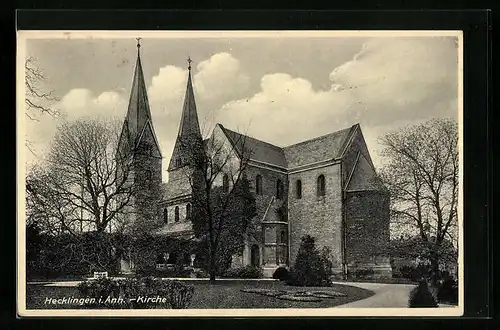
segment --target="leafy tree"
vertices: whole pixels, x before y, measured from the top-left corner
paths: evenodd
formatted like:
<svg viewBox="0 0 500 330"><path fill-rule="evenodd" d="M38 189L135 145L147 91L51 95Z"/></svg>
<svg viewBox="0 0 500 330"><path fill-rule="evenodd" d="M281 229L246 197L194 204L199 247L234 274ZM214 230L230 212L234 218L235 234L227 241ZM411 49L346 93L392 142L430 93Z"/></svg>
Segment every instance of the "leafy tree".
<svg viewBox="0 0 500 330"><path fill-rule="evenodd" d="M291 285L304 286L329 286L331 283L332 268L332 263L330 259L330 251L326 248L320 251L315 247L315 239L309 235L307 235L301 238L301 244L299 248L295 263L292 269L287 283Z"/></svg>

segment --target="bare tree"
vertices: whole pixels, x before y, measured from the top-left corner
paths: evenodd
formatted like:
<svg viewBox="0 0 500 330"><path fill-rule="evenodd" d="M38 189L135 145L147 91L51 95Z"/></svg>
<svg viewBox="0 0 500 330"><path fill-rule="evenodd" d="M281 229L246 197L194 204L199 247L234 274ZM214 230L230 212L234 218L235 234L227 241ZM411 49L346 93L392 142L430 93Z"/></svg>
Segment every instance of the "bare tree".
<svg viewBox="0 0 500 330"><path fill-rule="evenodd" d="M130 167L124 165L129 155L116 154L119 135L119 125L94 119L81 119L69 124L65 123L60 126L52 144L48 157L48 162L44 168L38 168L30 173L27 179L28 204L32 214L45 219L52 232L66 232L75 233L81 231L82 225L88 230L103 232L108 229L113 222L122 220L120 216L129 211L134 191L129 178Z"/></svg>
<svg viewBox="0 0 500 330"><path fill-rule="evenodd" d="M72 232L75 226L75 221L79 221L79 208L66 200L59 197L59 192L53 187L61 184L59 182L55 185L49 184L54 180L58 180L59 178L51 175L48 168L39 166L35 166L29 170L26 180L26 200L27 226L35 224L46 233L50 235L59 235L68 232Z"/></svg>
<svg viewBox="0 0 500 330"><path fill-rule="evenodd" d="M146 198L152 194L157 194L159 189L154 189L154 183L138 185L136 181L142 179L138 173L144 172L140 161L133 160L142 155L139 150L120 145L120 123L89 118L63 124L59 127L52 144L46 163L32 168L27 177L27 198L28 224L35 222L44 233L49 234L55 245L55 249L49 249L57 262L50 261L50 267L65 269L67 262L85 265L90 270L113 268L126 245L130 237L151 229L156 219L154 215L157 205L152 198ZM137 207L139 199L149 201L149 208Z"/></svg>
<svg viewBox="0 0 500 330"><path fill-rule="evenodd" d="M53 91L44 91L42 85L46 80L45 74L40 68L37 61L34 57L27 57L25 64L25 79L26 95L25 100L26 108L26 115L29 119L36 120L34 114L47 114L53 116L58 115L58 110L51 106L52 104L60 99L53 95Z"/></svg>
<svg viewBox="0 0 500 330"><path fill-rule="evenodd" d="M219 130L215 130L211 137L204 141L188 138L189 141L181 141L183 153L188 156L182 171L188 179L192 192L192 200L193 210L192 217L194 235L208 243L208 267L211 282L215 282L217 260L238 250L247 236L252 233L252 220L255 214L255 201L251 193L245 171L248 165L251 151L246 145L245 135L237 134L231 142L222 136L223 132Z"/></svg>
<svg viewBox="0 0 500 330"><path fill-rule="evenodd" d="M459 165L458 160L458 128L456 122L448 119L433 119L425 123L412 126L384 135L379 141L385 146L382 154L388 161L381 173L391 195L391 215L392 221L396 226L417 234L429 249L425 257L430 261L433 281L437 280L443 242L447 239L453 242L457 228L458 178Z"/></svg>

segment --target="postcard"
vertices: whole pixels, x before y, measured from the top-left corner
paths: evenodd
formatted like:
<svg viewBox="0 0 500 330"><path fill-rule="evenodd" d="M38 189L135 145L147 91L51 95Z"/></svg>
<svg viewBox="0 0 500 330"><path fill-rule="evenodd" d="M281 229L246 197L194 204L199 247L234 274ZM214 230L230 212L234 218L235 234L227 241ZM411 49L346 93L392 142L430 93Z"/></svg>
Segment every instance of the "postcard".
<svg viewBox="0 0 500 330"><path fill-rule="evenodd" d="M463 314L462 123L462 87L463 43L461 31L18 31L17 80L17 156L18 160L17 287L19 316L165 317L174 316L457 316Z"/></svg>

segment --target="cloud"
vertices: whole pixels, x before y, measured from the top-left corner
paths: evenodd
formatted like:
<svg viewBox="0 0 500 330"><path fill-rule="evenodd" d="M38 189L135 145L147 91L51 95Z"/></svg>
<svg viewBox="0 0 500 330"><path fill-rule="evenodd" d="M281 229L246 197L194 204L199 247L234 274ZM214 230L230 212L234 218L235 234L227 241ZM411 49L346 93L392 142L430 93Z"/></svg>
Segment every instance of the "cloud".
<svg viewBox="0 0 500 330"><path fill-rule="evenodd" d="M87 116L105 118L119 118L125 116L127 103L125 95L117 92L111 91L104 92L98 95L94 95L89 89L80 88L70 90L67 94L63 96L60 102L56 106L65 116L69 120L78 118L83 116Z"/></svg>
<svg viewBox="0 0 500 330"><path fill-rule="evenodd" d="M317 125L327 125L323 130L331 131L331 127L339 124L335 117L343 112L345 106L352 102L349 94L330 90L315 90L307 79L295 78L285 73L276 73L263 76L261 80L261 91L247 99L242 99L226 103L222 108L219 119L225 124L232 128L244 131L259 138L284 145L303 140L318 132Z"/></svg>
<svg viewBox="0 0 500 330"><path fill-rule="evenodd" d="M372 104L390 104L399 108L403 112L408 112L411 106L429 100L438 101L456 94L457 84L458 54L454 38L434 37L432 38L381 38L371 40L364 45L362 50L350 61L333 70L329 77L333 83L345 86L354 86L359 87L352 93L359 98Z"/></svg>
<svg viewBox="0 0 500 330"><path fill-rule="evenodd" d="M233 57L231 54L223 52L215 54L209 59L200 62L197 66L198 71L194 77L195 87L199 96L203 99L210 100L231 97L239 94L247 89L249 85L249 78L241 69L239 60Z"/></svg>
<svg viewBox="0 0 500 330"><path fill-rule="evenodd" d="M77 88L71 90L56 103L51 105L52 108L57 109L60 114L56 117L45 115L38 116L36 121L26 119L26 138L29 142L30 149L36 154L34 155L30 150L25 153L27 163L32 164L43 158L47 153L50 147L50 143L55 135L58 125L65 121L70 121L84 117L91 117L105 119L115 119L124 117L127 109L125 95L114 91L104 92L95 96L91 90L83 88Z"/></svg>
<svg viewBox="0 0 500 330"><path fill-rule="evenodd" d="M299 77L293 77L285 73L267 74L261 78L260 91L249 97L228 102L222 107L219 120L230 128L238 129L258 138L280 145L287 145L332 132L360 122L370 149L378 149L375 136L413 122L436 116L457 117L457 52L455 38L376 38L368 41L352 59L333 69L329 75L331 85L329 89L314 89L309 80Z"/></svg>
<svg viewBox="0 0 500 330"><path fill-rule="evenodd" d="M212 100L225 101L244 91L248 88L249 81L249 77L242 72L239 60L235 58L229 53L217 53L206 60L202 61L197 65L197 69L192 78L197 97L201 100ZM153 77L148 90L151 103L158 103L173 102L177 105L181 104L185 91L187 80L187 70L172 65L168 65L160 68L158 74Z"/></svg>
<svg viewBox="0 0 500 330"><path fill-rule="evenodd" d="M185 92L187 77L187 71L175 66L167 65L167 66L160 68L158 74L153 77L151 83L148 88L148 96L151 104L165 108L164 104L172 103L176 106L180 105ZM168 111L172 109L166 109Z"/></svg>

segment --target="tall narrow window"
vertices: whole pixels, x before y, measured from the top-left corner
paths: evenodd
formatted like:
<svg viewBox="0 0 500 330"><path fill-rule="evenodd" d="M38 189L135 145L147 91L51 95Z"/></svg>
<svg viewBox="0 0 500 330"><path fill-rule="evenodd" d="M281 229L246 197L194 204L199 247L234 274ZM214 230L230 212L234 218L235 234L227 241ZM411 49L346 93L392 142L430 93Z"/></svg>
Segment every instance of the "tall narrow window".
<svg viewBox="0 0 500 330"><path fill-rule="evenodd" d="M226 174L224 174L223 177L223 191L226 193L230 192L229 191L229 176Z"/></svg>
<svg viewBox="0 0 500 330"><path fill-rule="evenodd" d="M176 167L180 167L181 165L181 159L180 158L176 158L175 161L175 165Z"/></svg>
<svg viewBox="0 0 500 330"><path fill-rule="evenodd" d="M276 198L279 199L283 199L283 190L284 192L283 184L281 180L277 180L276 194Z"/></svg>
<svg viewBox="0 0 500 330"><path fill-rule="evenodd" d="M320 197L320 196L324 196L326 191L325 186L325 179L324 175L320 175L317 179L317 196Z"/></svg>
<svg viewBox="0 0 500 330"><path fill-rule="evenodd" d="M287 243L286 240L286 233L284 230L280 232L280 239L279 243Z"/></svg>
<svg viewBox="0 0 500 330"><path fill-rule="evenodd" d="M302 185L301 180L297 180L296 183L296 197L297 199L301 199L302 197Z"/></svg>
<svg viewBox="0 0 500 330"><path fill-rule="evenodd" d="M168 223L168 210L166 206L164 209L163 215L164 217L164 223Z"/></svg>
<svg viewBox="0 0 500 330"><path fill-rule="evenodd" d="M257 175L256 178L256 194L258 195L262 195L262 179L261 175Z"/></svg>
<svg viewBox="0 0 500 330"><path fill-rule="evenodd" d="M175 208L175 222L178 222L179 220L179 208L177 205Z"/></svg>
<svg viewBox="0 0 500 330"><path fill-rule="evenodd" d="M191 205L189 202L186 206L186 219L190 219L191 215Z"/></svg>
<svg viewBox="0 0 500 330"><path fill-rule="evenodd" d="M151 181L152 177L152 173L151 170L147 170L146 169L145 174L146 181Z"/></svg>

